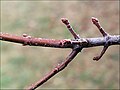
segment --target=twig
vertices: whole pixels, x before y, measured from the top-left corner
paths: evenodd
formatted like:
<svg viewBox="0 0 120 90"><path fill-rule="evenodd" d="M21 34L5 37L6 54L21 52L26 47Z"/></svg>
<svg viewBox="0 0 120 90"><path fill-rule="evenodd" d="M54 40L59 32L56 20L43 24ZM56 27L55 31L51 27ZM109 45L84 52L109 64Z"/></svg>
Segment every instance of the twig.
<svg viewBox="0 0 120 90"><path fill-rule="evenodd" d="M60 20L66 25L68 29L71 33L75 39L80 39L79 35L77 35L75 31L73 29L68 20L69 19L63 18Z"/></svg>
<svg viewBox="0 0 120 90"><path fill-rule="evenodd" d="M100 54L100 55L93 58L93 60L94 60L98 61L103 55L106 51L108 47L109 47L111 42L109 41L111 37L108 33L104 31L104 30L99 23L98 19L93 17L92 16L92 20L93 24L95 24L103 36L105 38L106 42L104 45L103 49Z"/></svg>
<svg viewBox="0 0 120 90"><path fill-rule="evenodd" d="M41 79L34 84L32 84L29 88L28 86L27 90L34 90L35 89L44 83L56 74L64 69L73 59L78 53L79 51L75 49L74 48L68 57L67 57L65 61L60 64L57 65L54 69Z"/></svg>
<svg viewBox="0 0 120 90"><path fill-rule="evenodd" d="M92 16L92 20L93 24L95 24L101 33L104 37L108 35L108 33L104 31L104 30L101 26L97 18L93 17Z"/></svg>
<svg viewBox="0 0 120 90"><path fill-rule="evenodd" d="M72 39L65 39L61 40L49 39L38 38L34 38L25 34L22 35L24 36L19 36L8 34L2 33L1 31L0 36L0 40L12 42L17 43L23 44L21 45L26 46L26 45L33 46L40 46L47 47L64 48L71 48L72 50L72 51L68 57L67 57L65 61L58 65L49 73L44 77L34 84L33 83L30 87L26 88L29 90L33 90L35 89L44 83L56 74L65 68L73 59L83 48L86 48L98 46L104 46L102 51L101 51L100 55L93 58L93 60L94 60L98 61L103 55L109 46L114 45L120 45L120 35L110 35L104 31L104 30L99 23L98 19L93 17L92 18L93 25L94 23L102 34L103 36L104 37L90 38L80 38L72 28L72 27L67 19L63 18L61 19L63 23L67 26L68 30L70 31L74 38L74 40Z"/></svg>

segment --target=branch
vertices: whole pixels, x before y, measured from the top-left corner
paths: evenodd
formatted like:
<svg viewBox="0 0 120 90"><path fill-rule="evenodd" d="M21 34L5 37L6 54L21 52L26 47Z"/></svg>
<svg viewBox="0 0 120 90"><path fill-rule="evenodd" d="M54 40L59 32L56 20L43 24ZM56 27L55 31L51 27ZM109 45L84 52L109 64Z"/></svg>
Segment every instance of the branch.
<svg viewBox="0 0 120 90"><path fill-rule="evenodd" d="M111 36L106 32L104 30L101 26L97 18L92 17L92 21L94 25L95 24L105 39L106 41L104 45L103 49L100 54L100 55L93 58L93 60L94 60L98 61L103 55L106 51L107 49L110 45L111 41L110 40ZM118 42L120 42L120 40L119 40ZM120 36L119 38L120 39Z"/></svg>
<svg viewBox="0 0 120 90"><path fill-rule="evenodd" d="M104 46L102 51L101 51L100 55L97 56L92 59L98 61L103 55L109 46L114 45L120 45L120 35L110 35L104 31L104 30L101 26L97 18L92 17L92 21L94 25L96 25L99 30L103 36L104 37L88 38L82 38L75 32L67 19L63 18L61 19L62 21L66 26L71 33L73 35L74 39L66 39L60 40L50 39L36 38L26 35L28 34L24 34L21 36L19 36L3 33L1 31L0 36L0 40L5 41L17 43L22 44L24 46L28 46L26 45L33 46L40 46L47 47L64 48L71 48L72 50L72 51L68 57L67 57L65 61L58 65L49 73L44 77L34 84L33 84L27 89L29 90L33 90L35 89L44 83L56 74L64 69L73 59L83 48L88 48L98 46Z"/></svg>
<svg viewBox="0 0 120 90"><path fill-rule="evenodd" d="M76 39L80 39L79 35L77 35L75 31L73 29L69 22L66 18L62 18L61 20L66 26L71 33L74 37Z"/></svg>
<svg viewBox="0 0 120 90"><path fill-rule="evenodd" d="M70 42L72 40L68 39L60 40L51 39L37 38L32 37L25 34L24 34L21 36L12 35L7 33L2 33L1 31L0 36L0 40L12 42L22 44L24 46L28 46L26 45L33 46L39 46L48 47L63 48L72 48L72 46Z"/></svg>
<svg viewBox="0 0 120 90"><path fill-rule="evenodd" d="M73 48L75 44L76 45L77 44L83 47L84 48L86 48L98 46L104 46L107 41L109 41L109 45L120 45L120 35L110 35L108 39L103 37L90 38L86 38L74 39L75 40L71 39L66 39L60 40L52 39L36 38L30 36L26 36L26 38L23 33L23 36L18 36L5 33L2 33L1 31L0 36L0 40L5 41L16 43L22 44L24 46L28 46L26 45L33 46L40 46L47 47L62 48Z"/></svg>
<svg viewBox="0 0 120 90"><path fill-rule="evenodd" d="M79 52L78 50L73 49L72 51L66 59L65 61L60 64L57 65L54 69L41 79L34 84L32 84L29 88L28 86L27 90L34 90L35 89L44 83L56 74L64 69L73 59Z"/></svg>

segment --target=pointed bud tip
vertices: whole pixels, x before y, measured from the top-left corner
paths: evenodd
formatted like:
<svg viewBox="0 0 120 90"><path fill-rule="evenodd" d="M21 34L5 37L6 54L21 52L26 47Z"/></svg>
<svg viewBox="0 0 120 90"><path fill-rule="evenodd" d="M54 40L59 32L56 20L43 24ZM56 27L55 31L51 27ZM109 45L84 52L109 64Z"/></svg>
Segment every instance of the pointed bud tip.
<svg viewBox="0 0 120 90"><path fill-rule="evenodd" d="M100 59L97 55L97 57L94 57L93 60L98 61Z"/></svg>
<svg viewBox="0 0 120 90"><path fill-rule="evenodd" d="M63 22L68 20L66 19L68 18L61 18L61 22L62 20Z"/></svg>
<svg viewBox="0 0 120 90"><path fill-rule="evenodd" d="M66 18L61 18L61 20L64 24L68 24L68 19Z"/></svg>
<svg viewBox="0 0 120 90"><path fill-rule="evenodd" d="M98 22L98 19L94 17L92 17L92 21L93 23Z"/></svg>

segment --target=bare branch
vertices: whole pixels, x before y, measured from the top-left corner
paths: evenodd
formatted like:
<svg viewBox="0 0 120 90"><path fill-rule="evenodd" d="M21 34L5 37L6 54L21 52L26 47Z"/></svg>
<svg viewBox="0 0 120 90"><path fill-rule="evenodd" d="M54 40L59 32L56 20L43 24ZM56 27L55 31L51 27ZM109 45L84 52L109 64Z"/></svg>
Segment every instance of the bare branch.
<svg viewBox="0 0 120 90"><path fill-rule="evenodd" d="M106 42L106 38L102 37L92 38L83 38L72 40L74 39L66 39L60 40L52 39L36 38L30 36L26 37L13 35L4 33L1 32L0 35L0 40L5 41L17 43L22 44L24 46L28 46L26 45L33 46L40 46L47 47L62 48L73 48L73 46L77 44L83 47L84 48L86 48L98 46L104 46ZM114 36L110 36L109 39L110 45L120 45L120 36L118 35L112 35Z"/></svg>
<svg viewBox="0 0 120 90"><path fill-rule="evenodd" d="M73 59L79 52L77 49L73 49L72 51L66 59L65 61L60 64L57 65L54 69L41 79L34 84L32 84L29 88L28 86L27 90L34 90L35 89L44 83L56 74L64 69Z"/></svg>
<svg viewBox="0 0 120 90"><path fill-rule="evenodd" d="M109 46L104 46L102 51L101 51L100 55L93 58L93 60L94 60L98 61L103 55L107 49L108 47Z"/></svg>
<svg viewBox="0 0 120 90"><path fill-rule="evenodd" d="M104 46L102 51L101 51L100 55L97 56L92 59L98 61L103 55L109 46L114 45L120 45L120 35L110 35L104 31L104 30L99 23L98 19L93 17L92 18L93 25L94 23L102 34L103 36L104 37L90 38L80 38L78 34L73 30L68 20L64 18L62 19L61 19L63 23L67 26L68 29L74 37L74 41L73 39L66 39L60 40L50 39L36 38L26 35L28 34L24 34L21 36L19 36L3 33L1 31L0 36L0 40L5 41L17 43L23 44L21 45L26 46L26 45L33 46L40 46L47 47L64 48L71 48L72 50L72 51L68 57L67 57L65 61L58 65L49 73L44 77L34 84L33 84L28 88L26 89L30 90L34 90L35 89L44 83L56 74L64 69L73 59L83 48L86 48L98 46Z"/></svg>
<svg viewBox="0 0 120 90"><path fill-rule="evenodd" d="M74 37L75 39L79 39L80 38L79 35L77 35L75 31L73 29L68 20L69 19L63 18L60 20L66 25L68 29Z"/></svg>
<svg viewBox="0 0 120 90"><path fill-rule="evenodd" d="M109 47L111 42L110 43L111 36L106 32L104 30L101 26L97 18L92 17L92 21L94 25L95 24L98 28L99 30L102 34L106 41L104 45L103 49L100 54L100 55L93 58L93 60L94 60L98 61L103 55L106 51L108 47Z"/></svg>
<svg viewBox="0 0 120 90"><path fill-rule="evenodd" d="M0 36L0 40L12 42L17 43L23 44L21 45L25 46L29 45L30 46L41 46L48 47L63 48L72 48L71 42L70 41L72 40L68 39L59 40L51 39L37 38L36 38L29 36L25 34L22 35L24 36L18 36L5 33L2 33L1 31Z"/></svg>
<svg viewBox="0 0 120 90"><path fill-rule="evenodd" d="M104 30L101 26L98 19L94 17L92 17L92 21L94 25L95 24L101 33L104 37L108 35L108 33L104 31Z"/></svg>

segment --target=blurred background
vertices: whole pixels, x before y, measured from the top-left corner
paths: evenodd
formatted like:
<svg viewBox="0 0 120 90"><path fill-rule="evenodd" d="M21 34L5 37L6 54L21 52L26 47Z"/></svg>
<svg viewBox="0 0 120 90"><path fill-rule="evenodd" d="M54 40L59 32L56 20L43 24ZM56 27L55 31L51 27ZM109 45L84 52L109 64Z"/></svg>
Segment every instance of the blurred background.
<svg viewBox="0 0 120 90"><path fill-rule="evenodd" d="M34 37L48 38L59 39L68 39L73 38L69 31L67 30L65 26L60 20L62 17L68 18L71 24L77 33L82 37L100 37L102 36L98 29L93 25L91 21L91 17L94 17L98 18L101 24L105 31L112 35L115 34L119 35L119 1L109 1L1 1L1 32L22 36L23 32ZM98 62L92 60L94 56L100 54L102 47L96 47L92 48L84 49L76 57L64 70L56 75L47 82L38 88L47 89L119 89L119 46L111 46L104 55ZM63 61L71 51L70 49L64 49L43 47L25 46L23 47L22 45L8 42L0 41L1 45L0 44L1 50L1 89L21 89L25 88L34 83L40 79L50 71L59 63Z"/></svg>

